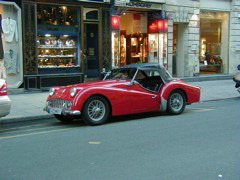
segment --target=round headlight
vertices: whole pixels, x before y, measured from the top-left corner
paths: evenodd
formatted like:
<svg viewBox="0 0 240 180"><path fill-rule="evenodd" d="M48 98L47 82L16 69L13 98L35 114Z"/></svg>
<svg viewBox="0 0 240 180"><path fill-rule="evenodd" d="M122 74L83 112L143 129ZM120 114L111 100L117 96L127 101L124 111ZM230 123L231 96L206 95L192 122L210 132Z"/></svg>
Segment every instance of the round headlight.
<svg viewBox="0 0 240 180"><path fill-rule="evenodd" d="M77 91L77 89L76 88L72 88L70 91L70 96L73 97L76 95Z"/></svg>
<svg viewBox="0 0 240 180"><path fill-rule="evenodd" d="M50 97L51 95L52 97L55 92L55 88L50 88L49 93Z"/></svg>

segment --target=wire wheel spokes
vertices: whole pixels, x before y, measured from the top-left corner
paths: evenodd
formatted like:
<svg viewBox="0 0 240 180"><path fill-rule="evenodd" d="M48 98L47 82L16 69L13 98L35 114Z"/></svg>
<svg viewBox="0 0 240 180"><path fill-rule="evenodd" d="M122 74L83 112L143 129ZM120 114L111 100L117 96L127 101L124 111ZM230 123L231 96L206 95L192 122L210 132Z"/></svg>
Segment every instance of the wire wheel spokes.
<svg viewBox="0 0 240 180"><path fill-rule="evenodd" d="M90 118L94 121L100 121L104 116L106 111L105 106L105 105L102 101L98 100L94 100L91 102L90 103L88 107L88 114Z"/></svg>
<svg viewBox="0 0 240 180"><path fill-rule="evenodd" d="M173 93L170 99L170 105L174 111L178 111L181 110L182 106L183 108L183 99L182 95L178 93L174 93L174 95Z"/></svg>

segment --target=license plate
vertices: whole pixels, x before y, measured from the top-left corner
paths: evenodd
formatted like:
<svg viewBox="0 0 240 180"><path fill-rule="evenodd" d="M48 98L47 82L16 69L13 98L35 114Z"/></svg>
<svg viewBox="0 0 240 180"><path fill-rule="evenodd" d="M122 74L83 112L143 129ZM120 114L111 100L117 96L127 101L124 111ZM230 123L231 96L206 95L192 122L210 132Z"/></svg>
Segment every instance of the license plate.
<svg viewBox="0 0 240 180"><path fill-rule="evenodd" d="M59 114L59 116L62 112L62 109L60 108L50 108L49 111L50 114Z"/></svg>

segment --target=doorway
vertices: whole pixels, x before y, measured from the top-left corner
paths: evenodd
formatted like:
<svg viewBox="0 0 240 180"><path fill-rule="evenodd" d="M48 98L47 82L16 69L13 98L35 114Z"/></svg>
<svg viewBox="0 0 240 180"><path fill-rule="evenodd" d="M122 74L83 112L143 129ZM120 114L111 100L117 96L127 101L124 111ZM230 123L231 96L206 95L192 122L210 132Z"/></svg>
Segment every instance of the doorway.
<svg viewBox="0 0 240 180"><path fill-rule="evenodd" d="M84 65L84 71L85 77L90 78L98 77L99 75L99 26L98 24L90 23L84 23Z"/></svg>

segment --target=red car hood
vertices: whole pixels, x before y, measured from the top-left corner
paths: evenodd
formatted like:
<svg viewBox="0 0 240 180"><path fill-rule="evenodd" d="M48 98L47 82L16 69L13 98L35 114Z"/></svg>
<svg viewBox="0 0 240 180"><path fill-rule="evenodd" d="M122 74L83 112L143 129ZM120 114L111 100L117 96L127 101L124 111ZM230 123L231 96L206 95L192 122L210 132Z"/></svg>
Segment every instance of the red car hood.
<svg viewBox="0 0 240 180"><path fill-rule="evenodd" d="M94 82L90 82L78 84L71 85L64 87L67 88L71 88L75 87L76 88L83 89L93 87L115 87L128 83L126 82L130 82L130 80L102 80L100 81Z"/></svg>

